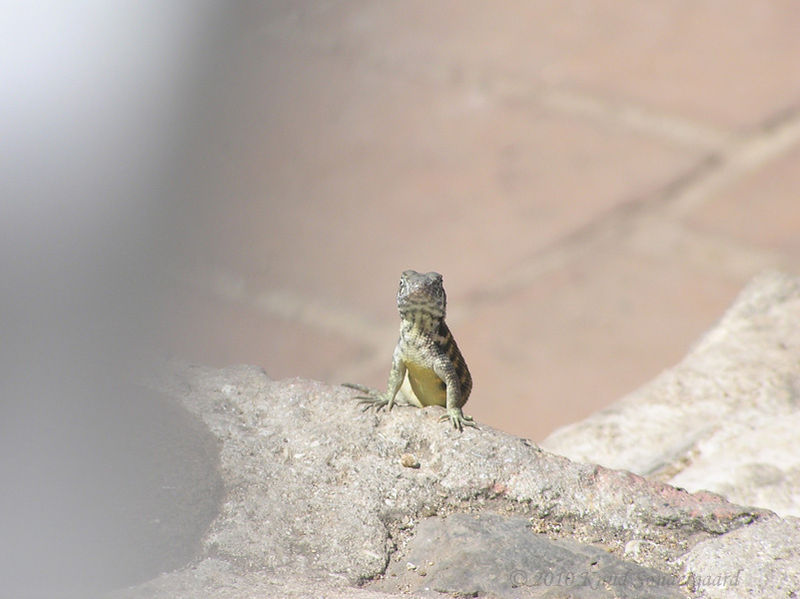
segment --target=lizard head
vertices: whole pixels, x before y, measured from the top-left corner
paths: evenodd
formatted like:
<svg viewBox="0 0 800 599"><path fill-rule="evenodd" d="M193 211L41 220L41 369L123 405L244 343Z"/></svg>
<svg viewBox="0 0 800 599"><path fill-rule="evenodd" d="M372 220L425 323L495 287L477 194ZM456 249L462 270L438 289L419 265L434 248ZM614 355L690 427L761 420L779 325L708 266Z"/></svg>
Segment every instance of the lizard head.
<svg viewBox="0 0 800 599"><path fill-rule="evenodd" d="M402 317L418 312L424 312L432 318L441 319L445 317L446 307L446 296L443 284L443 278L441 274L435 272L419 273L413 270L406 270L401 275L397 297L398 309Z"/></svg>

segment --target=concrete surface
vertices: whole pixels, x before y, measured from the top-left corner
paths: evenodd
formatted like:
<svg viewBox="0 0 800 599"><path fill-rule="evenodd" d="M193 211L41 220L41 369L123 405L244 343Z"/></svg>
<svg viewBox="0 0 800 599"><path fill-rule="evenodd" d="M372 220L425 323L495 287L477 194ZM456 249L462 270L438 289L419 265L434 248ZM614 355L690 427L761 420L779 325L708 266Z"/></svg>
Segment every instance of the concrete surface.
<svg viewBox="0 0 800 599"><path fill-rule="evenodd" d="M596 411L674 364L723 311L750 277L769 266L800 272L800 5L793 1L553 2L349 2L260 2L228 15L233 23L225 51L209 57L204 67L216 83L205 91L179 188L192 201L179 220L188 239L179 256L167 337L173 354L206 364L261 364L273 378L297 376L384 386L396 334L395 289L402 269L442 271L451 307L449 323L472 370L476 386L466 410L480 421L534 439Z"/></svg>

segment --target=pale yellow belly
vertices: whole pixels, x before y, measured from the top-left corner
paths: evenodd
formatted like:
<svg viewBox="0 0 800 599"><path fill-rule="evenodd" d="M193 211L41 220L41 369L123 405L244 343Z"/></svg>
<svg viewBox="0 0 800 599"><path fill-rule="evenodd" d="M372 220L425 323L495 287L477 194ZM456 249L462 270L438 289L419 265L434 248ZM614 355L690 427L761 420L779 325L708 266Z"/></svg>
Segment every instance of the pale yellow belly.
<svg viewBox="0 0 800 599"><path fill-rule="evenodd" d="M430 369L411 363L406 363L408 376L411 387L417 397L423 406L434 405L446 406L446 387L443 381Z"/></svg>

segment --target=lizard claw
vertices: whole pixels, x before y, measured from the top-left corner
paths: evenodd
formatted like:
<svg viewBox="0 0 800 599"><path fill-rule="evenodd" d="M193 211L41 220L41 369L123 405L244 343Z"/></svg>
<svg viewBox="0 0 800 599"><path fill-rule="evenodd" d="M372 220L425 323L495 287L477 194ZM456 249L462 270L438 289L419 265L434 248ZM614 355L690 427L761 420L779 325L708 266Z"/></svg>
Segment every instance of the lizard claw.
<svg viewBox="0 0 800 599"><path fill-rule="evenodd" d="M378 412L387 407L390 411L394 403L378 391L369 387L363 385L351 383L343 383L342 386L354 389L366 394L354 397L359 400L358 404L363 406L362 413L374 408Z"/></svg>
<svg viewBox="0 0 800 599"><path fill-rule="evenodd" d="M464 415L461 408L448 408L447 413L441 416L439 422L448 420L453 424L454 428L461 432L463 431L463 427L467 427L478 428L472 417L467 415Z"/></svg>
<svg viewBox="0 0 800 599"><path fill-rule="evenodd" d="M359 399L359 405L363 405L362 412L365 412L373 408L378 412L389 405L389 400L379 397L369 396L357 396L356 399Z"/></svg>

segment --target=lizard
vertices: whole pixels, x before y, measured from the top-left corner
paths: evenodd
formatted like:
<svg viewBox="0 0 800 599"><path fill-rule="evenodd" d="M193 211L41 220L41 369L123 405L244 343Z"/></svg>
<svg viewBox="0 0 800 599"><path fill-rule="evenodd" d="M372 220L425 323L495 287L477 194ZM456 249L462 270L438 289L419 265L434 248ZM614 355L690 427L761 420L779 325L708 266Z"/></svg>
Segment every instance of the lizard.
<svg viewBox="0 0 800 599"><path fill-rule="evenodd" d="M395 404L395 399L407 375L413 394L405 394L409 404L421 408L431 405L438 405L446 408L446 413L439 421L449 420L457 430L462 431L464 426L477 427L472 417L463 414L462 408L468 400L472 387L472 378L466 363L445 321L446 299L442 275L436 272L420 273L413 270L407 270L402 273L397 294L397 305L401 320L399 339L393 353L392 365L385 394L360 384L344 383L344 386L360 391L366 395L355 396L364 405L363 412L372 408L377 412L384 408L390 411Z"/></svg>

